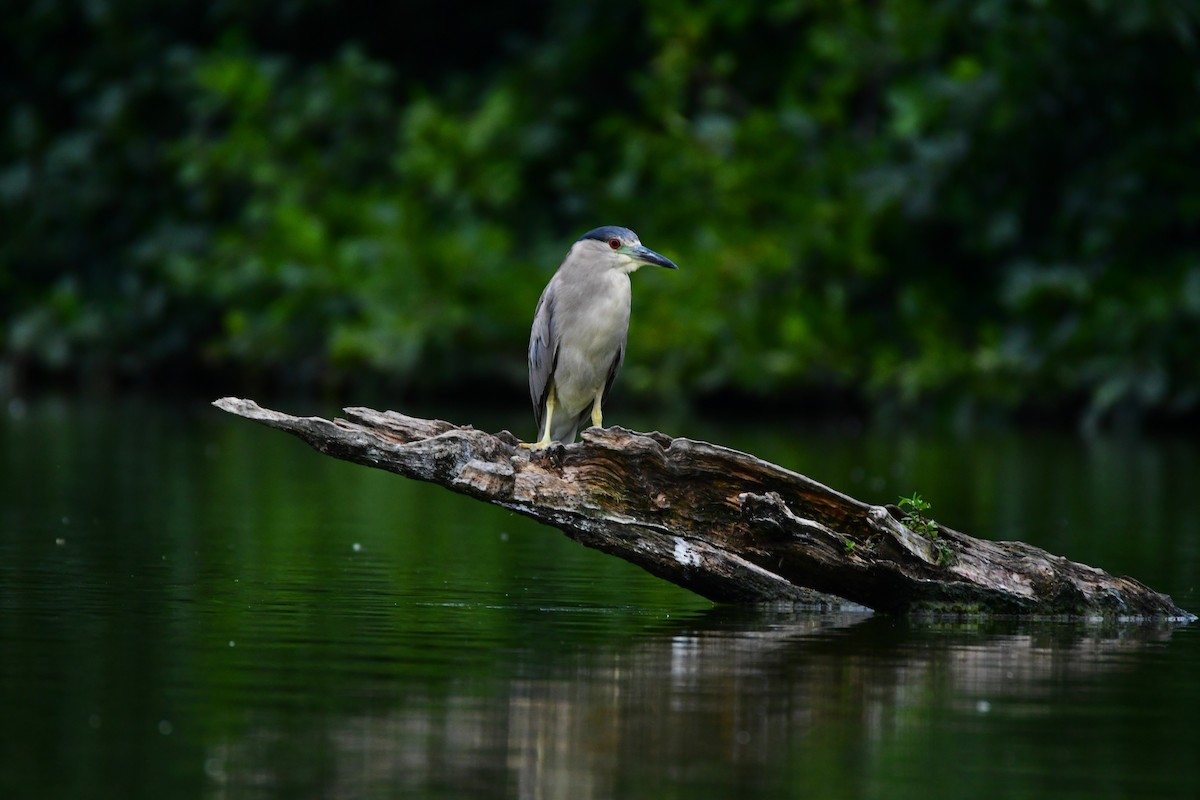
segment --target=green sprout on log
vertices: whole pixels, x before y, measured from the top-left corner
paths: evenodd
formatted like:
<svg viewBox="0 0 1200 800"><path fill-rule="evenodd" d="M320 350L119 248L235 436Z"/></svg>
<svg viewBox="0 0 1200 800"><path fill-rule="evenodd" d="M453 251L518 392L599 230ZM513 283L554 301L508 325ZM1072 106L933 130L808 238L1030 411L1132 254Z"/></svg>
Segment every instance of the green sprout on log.
<svg viewBox="0 0 1200 800"><path fill-rule="evenodd" d="M932 505L923 499L921 495L915 493L910 497L900 497L898 504L899 508L904 512L901 522L912 531L927 538L934 543L937 553L937 565L946 566L954 562L954 554L945 540L939 537L937 523L929 515Z"/></svg>

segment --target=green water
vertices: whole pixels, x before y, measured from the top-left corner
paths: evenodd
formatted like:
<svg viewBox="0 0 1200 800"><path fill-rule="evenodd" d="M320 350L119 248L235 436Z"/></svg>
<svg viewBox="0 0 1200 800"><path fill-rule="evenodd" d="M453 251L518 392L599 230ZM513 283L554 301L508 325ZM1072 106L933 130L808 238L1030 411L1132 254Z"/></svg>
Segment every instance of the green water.
<svg viewBox="0 0 1200 800"><path fill-rule="evenodd" d="M1200 625L1145 627L1017 623L917 625L867 614L822 615L717 608L613 558L581 548L555 531L448 492L324 457L285 435L195 404L6 402L0 416L0 798L482 797L578 798L837 797L872 798L1199 797ZM944 523L984 537L1021 539L1143 581L1200 611L1200 447L1195 440L1082 439L1072 434L929 435L694 426L681 433L746 448L874 503L920 491ZM287 410L328 414L331 408L310 405Z"/></svg>

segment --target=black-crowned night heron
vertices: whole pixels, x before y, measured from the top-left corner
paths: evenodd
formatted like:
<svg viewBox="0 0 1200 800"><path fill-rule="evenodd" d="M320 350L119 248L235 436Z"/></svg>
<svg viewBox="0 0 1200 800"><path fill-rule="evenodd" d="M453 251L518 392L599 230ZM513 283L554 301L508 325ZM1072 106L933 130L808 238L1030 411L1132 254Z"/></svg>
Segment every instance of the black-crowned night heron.
<svg viewBox="0 0 1200 800"><path fill-rule="evenodd" d="M540 439L525 447L544 448L554 441L572 443L582 422L590 415L593 426L602 427L602 405L622 364L626 348L631 299L630 274L645 264L678 269L672 261L642 245L634 232L624 227L606 226L590 231L577 240L541 295L535 312L528 353L530 390Z"/></svg>

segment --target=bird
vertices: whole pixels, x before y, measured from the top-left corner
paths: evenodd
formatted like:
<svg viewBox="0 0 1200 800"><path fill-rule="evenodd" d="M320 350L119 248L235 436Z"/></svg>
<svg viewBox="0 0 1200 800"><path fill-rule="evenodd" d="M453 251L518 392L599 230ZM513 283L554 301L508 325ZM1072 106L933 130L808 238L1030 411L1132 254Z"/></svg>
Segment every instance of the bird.
<svg viewBox="0 0 1200 800"><path fill-rule="evenodd" d="M529 387L539 439L523 446L534 449L545 449L554 442L571 443L589 414L594 427L603 427L602 407L625 357L631 304L631 283L628 275L646 264L675 270L679 268L670 259L642 245L638 236L629 228L605 225L586 232L573 245L540 296L534 315L528 350Z"/></svg>

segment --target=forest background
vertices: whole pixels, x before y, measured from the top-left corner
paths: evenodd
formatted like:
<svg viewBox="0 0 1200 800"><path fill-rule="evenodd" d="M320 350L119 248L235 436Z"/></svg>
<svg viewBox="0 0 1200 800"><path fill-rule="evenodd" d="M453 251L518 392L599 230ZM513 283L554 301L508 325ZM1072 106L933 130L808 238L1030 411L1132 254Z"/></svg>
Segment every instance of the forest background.
<svg viewBox="0 0 1200 800"><path fill-rule="evenodd" d="M630 352L620 384L626 396L706 409L736 401L841 412L883 409L1105 421L1197 419L1200 400L1200 10L1184 0L1053 2L783 2L558 0L479 4L432 2L37 0L10 10L0 40L0 389L42 385L255 385L339 393L382 392L395 399L503 390L523 398L528 327L539 292L575 237L598 224L625 224L683 269L636 276Z"/></svg>

